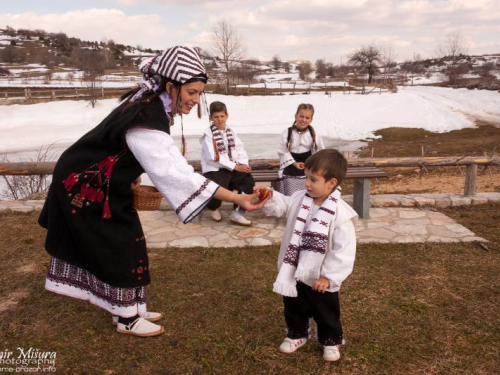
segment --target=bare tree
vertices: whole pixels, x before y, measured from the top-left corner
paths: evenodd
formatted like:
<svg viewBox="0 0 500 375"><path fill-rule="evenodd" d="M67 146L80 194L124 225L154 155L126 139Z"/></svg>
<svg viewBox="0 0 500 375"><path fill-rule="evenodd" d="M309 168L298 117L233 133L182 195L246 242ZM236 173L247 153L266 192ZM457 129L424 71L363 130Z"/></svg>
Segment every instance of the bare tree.
<svg viewBox="0 0 500 375"><path fill-rule="evenodd" d="M278 55L274 55L272 59L272 65L275 70L279 70L281 65L281 61L279 56Z"/></svg>
<svg viewBox="0 0 500 375"><path fill-rule="evenodd" d="M446 35L445 39L439 43L437 48L436 53L439 58L448 57L455 61L460 55L466 54L468 50L466 42L463 35L459 30L454 32Z"/></svg>
<svg viewBox="0 0 500 375"><path fill-rule="evenodd" d="M229 94L229 80L231 71L238 61L240 61L245 55L245 48L243 40L238 34L237 30L228 22L224 20L221 20L214 26L212 36L212 48L215 54L221 61L225 69L226 83L226 94Z"/></svg>
<svg viewBox="0 0 500 375"><path fill-rule="evenodd" d="M305 80L309 75L312 71L311 63L308 61L303 61L298 65L299 75L300 79Z"/></svg>
<svg viewBox="0 0 500 375"><path fill-rule="evenodd" d="M322 79L326 77L327 73L327 67L324 59L318 59L315 64L316 68L316 78L318 79Z"/></svg>
<svg viewBox="0 0 500 375"><path fill-rule="evenodd" d="M449 84L454 84L464 74L468 72L468 67L464 64L459 64L460 57L467 53L467 44L462 33L459 31L447 34L443 41L439 43L436 52L437 56L448 61L448 63L443 71L444 75L447 77Z"/></svg>
<svg viewBox="0 0 500 375"><path fill-rule="evenodd" d="M373 75L377 72L378 68L377 63L381 63L381 53L379 49L372 45L364 46L349 56L349 63L353 65L358 66L365 70L368 75L368 83L372 82Z"/></svg>
<svg viewBox="0 0 500 375"><path fill-rule="evenodd" d="M388 43L380 47L380 61L384 70L384 74L386 78L390 76L396 66L395 58L396 60L396 54L394 49L391 43Z"/></svg>
<svg viewBox="0 0 500 375"><path fill-rule="evenodd" d="M289 73L291 69L291 66L289 62L287 61L286 60L283 64L283 69L284 67L285 72Z"/></svg>
<svg viewBox="0 0 500 375"><path fill-rule="evenodd" d="M83 79L84 83L88 90L90 103L93 109L97 101L98 93L98 89L101 83L100 81L100 77L104 72L104 57L97 51L82 50L82 61L84 74L83 75Z"/></svg>

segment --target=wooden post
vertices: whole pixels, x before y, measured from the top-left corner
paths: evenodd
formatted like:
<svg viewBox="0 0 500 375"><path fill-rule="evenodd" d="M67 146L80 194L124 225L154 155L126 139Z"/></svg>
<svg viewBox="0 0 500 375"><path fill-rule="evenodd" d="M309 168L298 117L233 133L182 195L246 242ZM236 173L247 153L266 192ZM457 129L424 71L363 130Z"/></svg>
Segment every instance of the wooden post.
<svg viewBox="0 0 500 375"><path fill-rule="evenodd" d="M464 195L467 196L474 196L476 193L476 180L477 168L477 164L471 164L467 166L467 169L465 181Z"/></svg>
<svg viewBox="0 0 500 375"><path fill-rule="evenodd" d="M366 178L366 179L354 179L353 202L353 208L358 214L360 218L369 219L370 203L370 179Z"/></svg>

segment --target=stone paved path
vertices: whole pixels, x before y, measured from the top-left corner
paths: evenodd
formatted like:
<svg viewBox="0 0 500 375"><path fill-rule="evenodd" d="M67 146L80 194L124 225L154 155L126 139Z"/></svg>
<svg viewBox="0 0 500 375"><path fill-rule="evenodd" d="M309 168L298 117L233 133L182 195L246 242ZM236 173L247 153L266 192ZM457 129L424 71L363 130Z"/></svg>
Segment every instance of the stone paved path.
<svg viewBox="0 0 500 375"><path fill-rule="evenodd" d="M428 206L459 206L500 201L500 193L480 193L473 198L456 195L436 194L404 195L378 195L372 197L371 219L359 219L356 225L358 243L406 243L429 242L457 242L486 241L445 215L430 209L421 208ZM232 224L228 220L230 205L222 205L223 222L217 223L213 221L208 212L204 212L193 222L185 225L180 222L172 210L142 211L140 215L149 248L178 247L228 247L261 246L279 244L284 230L285 221L265 216L260 212L247 213L247 217L255 222L252 227L244 227ZM0 211L7 210L24 212L41 209L43 201L0 201ZM346 201L350 202L352 198L345 196Z"/></svg>

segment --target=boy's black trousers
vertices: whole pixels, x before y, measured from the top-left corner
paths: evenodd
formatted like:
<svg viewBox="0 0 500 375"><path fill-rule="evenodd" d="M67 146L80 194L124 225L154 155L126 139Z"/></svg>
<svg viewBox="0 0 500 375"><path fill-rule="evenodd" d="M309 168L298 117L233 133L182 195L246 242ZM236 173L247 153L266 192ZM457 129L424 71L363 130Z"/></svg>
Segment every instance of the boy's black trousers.
<svg viewBox="0 0 500 375"><path fill-rule="evenodd" d="M317 325L318 339L321 344L326 346L330 346L342 344L342 338L343 332L340 320L340 311L339 296L338 292L328 292L322 293L312 290L312 288L301 282L297 282L298 297L284 297L284 313L288 331L287 337L294 339L308 337L309 319L313 318Z"/></svg>
<svg viewBox="0 0 500 375"><path fill-rule="evenodd" d="M206 178L231 191L236 190L240 193L251 194L253 193L253 189L255 185L255 182L251 174L235 171L230 171L230 170L221 168L217 171L208 172L202 175ZM212 211L217 210L221 205L221 201L214 198L207 204L207 208Z"/></svg>

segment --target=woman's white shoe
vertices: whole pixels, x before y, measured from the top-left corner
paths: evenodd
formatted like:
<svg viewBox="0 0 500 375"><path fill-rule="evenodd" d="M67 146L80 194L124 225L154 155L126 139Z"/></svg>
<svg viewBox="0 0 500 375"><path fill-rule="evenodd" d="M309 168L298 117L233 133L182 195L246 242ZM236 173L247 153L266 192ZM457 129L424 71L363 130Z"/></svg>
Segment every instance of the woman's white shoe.
<svg viewBox="0 0 500 375"><path fill-rule="evenodd" d="M117 327L117 332L124 334L137 336L140 337L148 337L155 336L159 335L164 332L164 328L156 324L150 322L144 318L140 317L133 322L127 325L122 323L118 322Z"/></svg>
<svg viewBox="0 0 500 375"><path fill-rule="evenodd" d="M158 321L163 318L164 313L152 312L146 312L145 314L141 316L143 318L149 321L150 322L154 322ZM114 315L112 317L112 323L113 325L117 325L119 318L118 316Z"/></svg>

